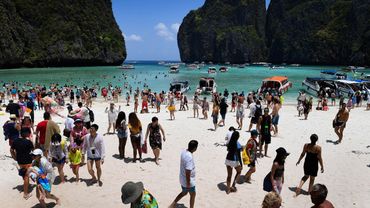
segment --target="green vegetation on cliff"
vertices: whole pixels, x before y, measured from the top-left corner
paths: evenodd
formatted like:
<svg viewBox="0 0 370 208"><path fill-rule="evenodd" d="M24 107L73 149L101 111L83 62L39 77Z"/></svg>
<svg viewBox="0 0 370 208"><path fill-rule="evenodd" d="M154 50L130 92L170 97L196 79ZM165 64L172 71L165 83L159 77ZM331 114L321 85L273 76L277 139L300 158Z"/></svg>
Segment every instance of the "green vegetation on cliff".
<svg viewBox="0 0 370 208"><path fill-rule="evenodd" d="M28 66L26 67L65 66L113 65L120 65L126 57L126 53L124 41L122 34L113 16L111 1L107 0L2 0L0 3L0 21L2 28L0 31L0 68Z"/></svg>

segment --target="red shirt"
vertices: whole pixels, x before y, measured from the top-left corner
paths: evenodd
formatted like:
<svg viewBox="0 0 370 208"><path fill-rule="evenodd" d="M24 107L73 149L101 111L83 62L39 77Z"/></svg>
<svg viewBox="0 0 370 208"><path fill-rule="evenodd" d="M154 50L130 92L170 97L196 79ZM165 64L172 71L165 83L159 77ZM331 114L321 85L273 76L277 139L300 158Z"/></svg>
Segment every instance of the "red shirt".
<svg viewBox="0 0 370 208"><path fill-rule="evenodd" d="M44 144L45 142L46 127L47 127L48 120L45 120L39 123L38 124L36 130L37 131L39 131L39 142L40 144Z"/></svg>

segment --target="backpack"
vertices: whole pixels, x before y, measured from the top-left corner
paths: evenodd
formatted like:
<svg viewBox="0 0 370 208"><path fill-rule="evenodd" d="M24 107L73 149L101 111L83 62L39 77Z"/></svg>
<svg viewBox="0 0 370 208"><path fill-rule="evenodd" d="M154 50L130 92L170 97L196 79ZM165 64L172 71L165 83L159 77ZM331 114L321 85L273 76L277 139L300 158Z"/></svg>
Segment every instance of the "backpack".
<svg viewBox="0 0 370 208"><path fill-rule="evenodd" d="M89 114L90 120L93 124L94 121L94 113L91 109L87 108L89 110Z"/></svg>
<svg viewBox="0 0 370 208"><path fill-rule="evenodd" d="M260 118L258 117L262 116L262 107L259 105L260 106L256 105L256 107L254 115L255 118Z"/></svg>

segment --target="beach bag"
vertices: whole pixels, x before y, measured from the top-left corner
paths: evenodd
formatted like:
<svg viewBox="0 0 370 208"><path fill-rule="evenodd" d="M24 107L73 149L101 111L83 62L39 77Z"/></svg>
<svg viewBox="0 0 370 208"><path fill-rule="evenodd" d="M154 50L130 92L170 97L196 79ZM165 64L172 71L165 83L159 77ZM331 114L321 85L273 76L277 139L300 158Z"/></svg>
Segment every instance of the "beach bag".
<svg viewBox="0 0 370 208"><path fill-rule="evenodd" d="M250 159L247 153L246 148L243 148L242 153L242 160L244 165L249 165L250 163Z"/></svg>
<svg viewBox="0 0 370 208"><path fill-rule="evenodd" d="M142 153L147 154L148 150L147 149L147 142L145 141L141 148Z"/></svg>
<svg viewBox="0 0 370 208"><path fill-rule="evenodd" d="M271 181L271 172L269 172L264 179L263 184L263 190L267 192L271 192L273 189Z"/></svg>

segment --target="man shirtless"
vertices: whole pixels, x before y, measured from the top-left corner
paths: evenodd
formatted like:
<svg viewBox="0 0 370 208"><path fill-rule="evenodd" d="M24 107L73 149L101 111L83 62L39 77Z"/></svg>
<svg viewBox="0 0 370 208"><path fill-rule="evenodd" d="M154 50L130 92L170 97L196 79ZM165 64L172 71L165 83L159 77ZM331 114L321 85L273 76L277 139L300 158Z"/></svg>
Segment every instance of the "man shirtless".
<svg viewBox="0 0 370 208"><path fill-rule="evenodd" d="M273 107L271 115L272 117L272 123L274 127L274 135L275 137L278 133L278 129L279 115L279 111L281 108L280 100L275 98L273 101Z"/></svg>
<svg viewBox="0 0 370 208"><path fill-rule="evenodd" d="M349 112L347 108L346 107L346 103L342 103L341 107L336 116L333 122L333 126L336 134L337 134L339 138L338 141L336 141L337 144L341 143L343 136L343 132L346 126L346 122L348 121L349 116Z"/></svg>

